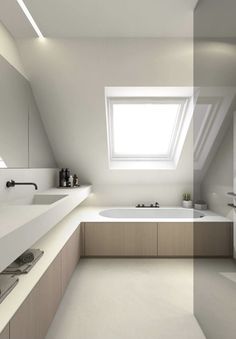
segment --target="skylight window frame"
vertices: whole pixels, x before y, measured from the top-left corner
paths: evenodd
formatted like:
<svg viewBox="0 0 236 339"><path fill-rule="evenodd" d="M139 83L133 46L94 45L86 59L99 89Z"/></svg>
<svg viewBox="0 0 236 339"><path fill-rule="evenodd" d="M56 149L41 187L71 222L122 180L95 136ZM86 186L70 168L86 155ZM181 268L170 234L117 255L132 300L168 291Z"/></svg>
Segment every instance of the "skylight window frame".
<svg viewBox="0 0 236 339"><path fill-rule="evenodd" d="M177 139L182 127L183 120L186 112L186 108L188 103L188 97L119 97L107 97L107 124L108 142L108 146L109 162L114 164L116 163L122 164L133 163L131 167L135 166L135 163L145 163L146 165L151 163L162 164L162 166L166 163L174 162L174 157L177 143ZM150 156L142 154L138 155L140 156L129 154L131 155L124 154L116 155L114 149L114 141L113 118L113 105L116 104L175 104L179 105L179 110L178 110L174 128L170 140L168 153L164 154L158 154L154 156Z"/></svg>

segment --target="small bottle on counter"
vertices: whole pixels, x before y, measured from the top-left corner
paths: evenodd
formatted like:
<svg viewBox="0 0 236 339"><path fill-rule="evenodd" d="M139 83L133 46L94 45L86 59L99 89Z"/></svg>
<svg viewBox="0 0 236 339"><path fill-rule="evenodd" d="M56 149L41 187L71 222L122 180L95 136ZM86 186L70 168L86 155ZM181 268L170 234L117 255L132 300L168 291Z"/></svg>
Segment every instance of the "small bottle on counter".
<svg viewBox="0 0 236 339"><path fill-rule="evenodd" d="M65 169L63 167L59 173L59 187L65 187L66 185L65 173Z"/></svg>
<svg viewBox="0 0 236 339"><path fill-rule="evenodd" d="M69 183L69 187L73 187L74 186L73 183L73 177L74 176L70 175L68 183Z"/></svg>
<svg viewBox="0 0 236 339"><path fill-rule="evenodd" d="M75 174L74 173L73 180L73 185L74 187L78 187L79 185L79 180L77 175Z"/></svg>
<svg viewBox="0 0 236 339"><path fill-rule="evenodd" d="M67 167L65 170L65 176L66 186L69 187L70 187L69 182L70 175L70 171Z"/></svg>

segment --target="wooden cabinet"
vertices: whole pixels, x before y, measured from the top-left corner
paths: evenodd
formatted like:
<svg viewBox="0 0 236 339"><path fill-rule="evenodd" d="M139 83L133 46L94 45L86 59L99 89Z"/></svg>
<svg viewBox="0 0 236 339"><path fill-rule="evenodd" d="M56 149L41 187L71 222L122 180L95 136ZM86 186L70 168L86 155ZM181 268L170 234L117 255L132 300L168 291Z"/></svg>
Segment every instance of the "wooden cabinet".
<svg viewBox="0 0 236 339"><path fill-rule="evenodd" d="M93 222L84 224L84 252L85 256L157 256L157 223L131 222Z"/></svg>
<svg viewBox="0 0 236 339"><path fill-rule="evenodd" d="M9 339L10 338L9 323L5 328L0 334L0 339Z"/></svg>
<svg viewBox="0 0 236 339"><path fill-rule="evenodd" d="M61 252L62 270L62 292L63 294L65 290L75 269L78 264L80 257L80 228L78 227L77 229L70 238L63 248Z"/></svg>
<svg viewBox="0 0 236 339"><path fill-rule="evenodd" d="M169 257L187 257L191 256L202 257L227 257L232 256L232 223L228 222L181 222L165 222L161 223L158 223L158 256Z"/></svg>
<svg viewBox="0 0 236 339"><path fill-rule="evenodd" d="M61 257L59 254L51 265L19 309L18 310L10 322L10 339L43 339L46 335L48 329L50 325L61 299Z"/></svg>
<svg viewBox="0 0 236 339"><path fill-rule="evenodd" d="M194 256L207 257L215 256L224 257L228 257L232 256L233 248L233 224L229 222L195 222L194 225Z"/></svg>
<svg viewBox="0 0 236 339"><path fill-rule="evenodd" d="M183 256L190 257L193 255L193 223L189 222L165 222L161 223L158 223L158 256L171 257L185 257Z"/></svg>
<svg viewBox="0 0 236 339"><path fill-rule="evenodd" d="M44 339L58 307L65 289L78 263L80 255L80 228L79 226L72 235L61 251L54 260L31 292L12 318L9 325L0 335L0 339Z"/></svg>
<svg viewBox="0 0 236 339"><path fill-rule="evenodd" d="M36 321L37 315L36 308L34 308L34 292L33 290L18 310L10 322L11 338L12 339L29 339L33 338L38 339L40 338L37 332L36 326L37 322Z"/></svg>

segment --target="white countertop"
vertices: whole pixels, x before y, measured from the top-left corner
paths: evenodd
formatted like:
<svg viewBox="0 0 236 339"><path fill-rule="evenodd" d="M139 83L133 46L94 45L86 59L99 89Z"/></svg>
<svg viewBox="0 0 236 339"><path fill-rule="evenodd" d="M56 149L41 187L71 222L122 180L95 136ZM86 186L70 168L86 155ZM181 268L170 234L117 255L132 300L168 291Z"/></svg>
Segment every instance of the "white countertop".
<svg viewBox="0 0 236 339"><path fill-rule="evenodd" d="M79 188L73 189L50 189L45 192L38 194L49 195L65 195L67 196L49 205L17 205L13 204L9 205L0 204L0 272L12 262L21 254L47 233L54 226L76 207L84 200L87 198L91 191L91 186L80 186Z"/></svg>

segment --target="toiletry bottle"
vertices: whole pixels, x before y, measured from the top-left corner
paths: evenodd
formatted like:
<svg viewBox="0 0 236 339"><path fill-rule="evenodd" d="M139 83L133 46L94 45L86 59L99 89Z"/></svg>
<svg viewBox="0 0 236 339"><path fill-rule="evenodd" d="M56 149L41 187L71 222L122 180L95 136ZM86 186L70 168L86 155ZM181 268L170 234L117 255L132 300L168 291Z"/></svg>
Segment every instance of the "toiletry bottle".
<svg viewBox="0 0 236 339"><path fill-rule="evenodd" d="M75 173L73 179L73 184L76 188L77 187L79 186L79 182L78 177Z"/></svg>
<svg viewBox="0 0 236 339"><path fill-rule="evenodd" d="M73 179L73 186L76 187L77 185L77 176L78 175L74 174Z"/></svg>
<svg viewBox="0 0 236 339"><path fill-rule="evenodd" d="M73 184L73 177L71 174L69 178L69 183L70 187L71 187L75 186Z"/></svg>
<svg viewBox="0 0 236 339"><path fill-rule="evenodd" d="M67 167L65 170L65 174L66 186L71 187L69 185L70 171Z"/></svg>
<svg viewBox="0 0 236 339"><path fill-rule="evenodd" d="M65 169L64 171L63 167L59 173L59 187L64 187L65 179Z"/></svg>

